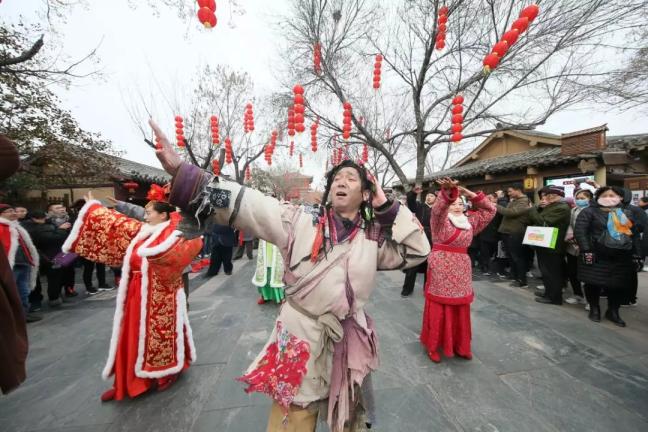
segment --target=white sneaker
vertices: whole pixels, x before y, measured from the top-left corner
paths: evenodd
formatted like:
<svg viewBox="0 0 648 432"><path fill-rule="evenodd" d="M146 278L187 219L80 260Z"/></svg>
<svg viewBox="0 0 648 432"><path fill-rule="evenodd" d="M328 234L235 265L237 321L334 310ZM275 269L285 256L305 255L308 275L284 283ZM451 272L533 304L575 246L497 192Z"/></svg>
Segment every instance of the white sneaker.
<svg viewBox="0 0 648 432"><path fill-rule="evenodd" d="M648 265L645 265L642 270L644 272L648 272Z"/></svg>
<svg viewBox="0 0 648 432"><path fill-rule="evenodd" d="M544 291L545 289L544 285L538 285L536 288L537 290Z"/></svg>
<svg viewBox="0 0 648 432"><path fill-rule="evenodd" d="M590 307L589 302L587 305L586 303L585 309L586 311L590 311Z"/></svg>
<svg viewBox="0 0 648 432"><path fill-rule="evenodd" d="M565 302L569 304L586 304L586 301L580 296L573 296L566 299Z"/></svg>
<svg viewBox="0 0 648 432"><path fill-rule="evenodd" d="M527 277L528 278L536 278L536 276L530 271L529 272L528 271L526 275Z"/></svg>

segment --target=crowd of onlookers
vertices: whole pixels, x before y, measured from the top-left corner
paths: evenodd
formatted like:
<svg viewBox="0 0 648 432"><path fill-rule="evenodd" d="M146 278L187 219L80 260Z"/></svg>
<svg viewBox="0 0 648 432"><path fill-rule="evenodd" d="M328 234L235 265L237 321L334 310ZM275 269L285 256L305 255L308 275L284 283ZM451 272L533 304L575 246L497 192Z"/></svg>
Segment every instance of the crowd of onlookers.
<svg viewBox="0 0 648 432"><path fill-rule="evenodd" d="M12 267L23 308L28 322L38 321L43 318L39 313L45 298L42 287L41 276L46 279L48 307L56 308L78 294L75 288L75 271L82 271L82 277L87 293L92 296L102 290L112 290L119 283L120 269L112 269L114 280L108 283L106 279L106 269L103 264L95 263L71 254L61 253L61 247L71 232L75 217L84 202L79 201L73 205L69 211L62 203L50 203L45 210L29 210L25 207L0 204L0 233L2 233L2 244ZM96 271L98 285L93 285L93 273Z"/></svg>
<svg viewBox="0 0 648 432"><path fill-rule="evenodd" d="M599 298L607 297L606 318L622 328L625 324L619 314L619 306L637 306L638 272L643 270L644 259L648 252L648 215L648 197L640 198L638 205L632 205L630 191L614 186L600 186L593 181L584 179L575 183L572 196L566 198L564 186L547 186L537 191L538 203L534 204L533 196L525 193L522 185L515 184L485 196L497 207L497 215L491 222L474 240L468 251L474 268L483 276L511 281L511 287L526 288L530 277L543 280L535 289L536 302L561 306L566 292L566 303L583 305L589 312L589 318L598 323L601 319ZM437 197L433 190L423 194L420 187L407 194L406 202L429 234L430 211ZM533 247L525 244L525 234L528 227L547 227L556 229L557 235L554 247ZM428 267L424 265L407 271L401 296L411 295L417 273L425 273ZM415 199L420 193L422 202Z"/></svg>

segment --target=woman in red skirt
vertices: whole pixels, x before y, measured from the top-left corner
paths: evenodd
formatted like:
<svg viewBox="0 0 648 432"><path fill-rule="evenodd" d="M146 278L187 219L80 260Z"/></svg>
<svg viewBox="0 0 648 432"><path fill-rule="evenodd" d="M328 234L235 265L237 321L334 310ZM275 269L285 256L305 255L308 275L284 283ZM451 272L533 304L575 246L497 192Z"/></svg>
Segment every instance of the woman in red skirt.
<svg viewBox="0 0 648 432"><path fill-rule="evenodd" d="M471 346L471 332L470 305L474 297L472 286L472 266L467 251L475 235L485 228L495 215L496 209L483 193L475 193L458 185L457 181L446 178L436 181L441 187L441 192L432 209L431 226L433 249L428 259L428 281L425 289L426 299L420 340L427 349L429 357L435 362L440 362L441 358L439 352L441 348L446 357L458 356L468 359L472 359ZM472 201L472 210L467 216L464 197Z"/></svg>

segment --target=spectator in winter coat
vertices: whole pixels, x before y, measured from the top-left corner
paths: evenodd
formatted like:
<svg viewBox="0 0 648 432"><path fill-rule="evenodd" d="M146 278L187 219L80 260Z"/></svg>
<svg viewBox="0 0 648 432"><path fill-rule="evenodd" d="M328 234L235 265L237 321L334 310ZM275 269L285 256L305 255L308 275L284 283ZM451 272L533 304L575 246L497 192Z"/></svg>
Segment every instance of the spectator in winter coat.
<svg viewBox="0 0 648 432"><path fill-rule="evenodd" d="M417 195L423 194L422 188L418 186L406 194L406 198L407 206L411 212L415 215L423 227L428 241L432 244L430 220L431 212L432 207L437 197L432 190L425 194L425 202L422 203L417 200ZM424 274L424 287L427 282L427 263L423 262L418 266L406 270L404 283L401 293L401 297L407 297L412 294L418 272Z"/></svg>
<svg viewBox="0 0 648 432"><path fill-rule="evenodd" d="M566 243L567 276L572 287L573 295L564 301L569 304L585 304L581 281L579 280L577 272L579 251L578 244L574 235L574 230L577 218L581 211L589 206L593 198L593 193L587 189L577 189L574 193L574 198L575 207L571 209L570 222L565 239Z"/></svg>
<svg viewBox="0 0 648 432"><path fill-rule="evenodd" d="M619 308L628 289L632 284L639 265L643 265L640 256L640 239L636 215L623 204L625 189L613 186L605 186L596 191L593 203L578 215L574 232L580 251L580 259L578 265L578 276L585 285L585 293L590 306L589 319L595 322L600 322L600 310L599 301L601 290L605 286L608 298L608 308L605 317L620 327L627 326L619 314Z"/></svg>
<svg viewBox="0 0 648 432"><path fill-rule="evenodd" d="M503 241L510 258L511 270L511 275L514 280L512 285L516 287L522 287L527 286L527 271L529 270L527 256L526 246L522 243L526 229L529 224L529 218L528 214L531 209L531 204L529 198L523 193L523 189L521 185L512 185L507 188L507 193L510 199L508 206L497 205L497 213L503 216L498 232L502 234Z"/></svg>
<svg viewBox="0 0 648 432"><path fill-rule="evenodd" d="M226 275L231 275L233 268L232 260L233 248L235 244L235 238L234 231L231 227L224 225L220 225L214 224L211 231L212 237L212 248L210 265L206 273L206 277L211 277L219 274L221 264Z"/></svg>
<svg viewBox="0 0 648 432"><path fill-rule="evenodd" d="M538 191L541 201L537 207L533 207L529 213L529 220L531 224L541 226L559 228L555 247L553 249L540 247L536 248L538 263L545 288L544 292L536 291L536 301L540 303L562 305L562 289L564 278L563 269L564 271L565 237L570 221L571 209L563 200L565 195L564 188L559 186L547 186Z"/></svg>
<svg viewBox="0 0 648 432"><path fill-rule="evenodd" d="M0 379L0 389L4 395L17 388L26 378L25 364L28 351L28 343L25 319L14 277L4 248L0 246ZM21 164L15 144L4 135L0 135L0 181L4 181L13 175L18 169Z"/></svg>

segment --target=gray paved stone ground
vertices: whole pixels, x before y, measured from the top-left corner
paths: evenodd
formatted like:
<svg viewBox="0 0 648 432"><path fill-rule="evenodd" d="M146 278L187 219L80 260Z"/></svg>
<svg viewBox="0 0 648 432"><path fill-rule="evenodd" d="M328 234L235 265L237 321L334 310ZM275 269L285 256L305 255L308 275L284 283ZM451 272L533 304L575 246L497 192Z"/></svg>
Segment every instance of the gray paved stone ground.
<svg viewBox="0 0 648 432"><path fill-rule="evenodd" d="M399 296L402 272L382 273L369 310L378 325L382 365L374 377L379 421L374 431L478 431L483 432L648 431L648 274L641 274L640 307L621 310L630 327L621 330L606 322L597 325L588 321L583 307L569 306L558 307L535 304L531 290L511 289L506 283L476 278L477 299L473 308L473 360L449 359L438 365L430 362L417 341L423 306L420 277L414 297L402 300ZM29 378L20 389L0 400L0 431L98 432L137 431L251 432L264 430L269 403L263 396L245 394L233 378L239 375L258 352L269 334L277 308L272 305L257 306L255 289L249 284L254 265L245 259L237 262L234 276L220 276L206 282L199 276L193 279L190 316L198 349L198 361L169 392L148 394L136 400L102 404L98 396L110 385L99 378L107 352L115 293L105 293L66 305L59 311L46 311L44 321L29 326L31 347L28 365Z"/></svg>

